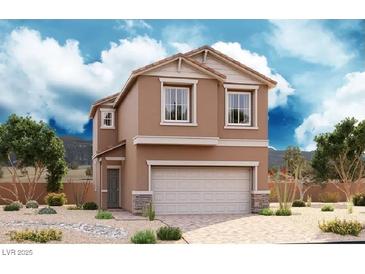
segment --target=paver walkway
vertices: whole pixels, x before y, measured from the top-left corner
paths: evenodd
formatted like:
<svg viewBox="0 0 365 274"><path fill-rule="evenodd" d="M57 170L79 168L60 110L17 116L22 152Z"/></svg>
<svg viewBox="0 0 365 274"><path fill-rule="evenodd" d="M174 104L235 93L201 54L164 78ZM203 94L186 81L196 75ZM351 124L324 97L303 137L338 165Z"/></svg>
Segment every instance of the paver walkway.
<svg viewBox="0 0 365 274"><path fill-rule="evenodd" d="M297 243L320 242L345 241L365 241L365 230L358 237L337 235L332 233L323 233L318 226L319 221L337 218L344 219L356 219L365 225L365 208L361 207L354 207L354 213L349 215L343 205L337 205L334 212L321 212L320 205L315 205L311 208L292 208L293 216L271 216L249 215L244 216L234 215L198 215L166 216L157 217L172 226L178 226L184 230L184 238L190 243Z"/></svg>

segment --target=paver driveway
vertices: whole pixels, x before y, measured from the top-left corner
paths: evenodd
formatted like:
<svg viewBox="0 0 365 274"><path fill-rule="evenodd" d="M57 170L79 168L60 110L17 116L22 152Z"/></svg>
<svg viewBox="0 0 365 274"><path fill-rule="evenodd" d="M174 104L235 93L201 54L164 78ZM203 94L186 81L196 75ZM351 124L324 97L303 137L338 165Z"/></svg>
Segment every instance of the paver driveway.
<svg viewBox="0 0 365 274"><path fill-rule="evenodd" d="M365 234L364 230L358 237L350 236L342 236L331 233L323 233L318 227L318 222L327 219L342 218L351 219L356 219L365 225L365 208L358 207L354 207L354 213L349 215L343 205L336 205L335 212L321 212L320 207L319 203L311 208L292 208L293 216L280 216L240 215L193 215L171 216L158 216L162 221L172 226L179 226L184 232L184 238L190 243L297 243L320 242L343 241L365 241Z"/></svg>

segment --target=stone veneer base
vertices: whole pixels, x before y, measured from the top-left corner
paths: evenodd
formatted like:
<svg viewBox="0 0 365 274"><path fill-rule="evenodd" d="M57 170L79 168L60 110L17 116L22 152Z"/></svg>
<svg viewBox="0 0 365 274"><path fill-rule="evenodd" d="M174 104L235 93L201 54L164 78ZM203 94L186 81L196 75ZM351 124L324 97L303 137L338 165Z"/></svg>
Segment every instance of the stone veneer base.
<svg viewBox="0 0 365 274"><path fill-rule="evenodd" d="M251 193L251 209L252 213L258 213L261 209L270 207L269 206L269 194L265 194L259 193L261 194L255 193Z"/></svg>
<svg viewBox="0 0 365 274"><path fill-rule="evenodd" d="M143 209L150 203L152 203L152 194L132 194L132 213L138 215L139 215L143 213Z"/></svg>

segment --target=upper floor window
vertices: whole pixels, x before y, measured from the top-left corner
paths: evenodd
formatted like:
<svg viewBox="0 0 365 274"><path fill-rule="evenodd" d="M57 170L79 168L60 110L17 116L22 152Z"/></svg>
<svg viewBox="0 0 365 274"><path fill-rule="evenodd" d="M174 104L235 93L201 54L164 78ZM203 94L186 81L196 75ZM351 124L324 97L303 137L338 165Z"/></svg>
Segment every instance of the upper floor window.
<svg viewBox="0 0 365 274"><path fill-rule="evenodd" d="M190 102L189 104L190 98L190 89L186 87L179 87L165 86L164 89L165 100L165 104L164 109L165 107L164 121L169 122L190 122Z"/></svg>
<svg viewBox="0 0 365 274"><path fill-rule="evenodd" d="M227 107L228 125L247 126L251 125L251 92L238 92L228 91L227 94L228 103Z"/></svg>
<svg viewBox="0 0 365 274"><path fill-rule="evenodd" d="M113 129L115 128L114 123L114 109L101 109L101 128L108 129Z"/></svg>

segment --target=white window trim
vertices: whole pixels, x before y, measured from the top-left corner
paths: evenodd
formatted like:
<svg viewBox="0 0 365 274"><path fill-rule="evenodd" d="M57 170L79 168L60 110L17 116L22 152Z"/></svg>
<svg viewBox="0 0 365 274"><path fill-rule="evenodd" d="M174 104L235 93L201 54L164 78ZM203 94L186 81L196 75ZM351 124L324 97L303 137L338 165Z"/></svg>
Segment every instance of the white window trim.
<svg viewBox="0 0 365 274"><path fill-rule="evenodd" d="M184 87L175 86L171 85L167 85L163 87L164 101L164 110L165 110L165 106L166 100L165 102L166 89L170 89L173 88L177 89L186 90L187 92L187 119L185 120L167 120L165 116L165 111L164 112L163 122L168 124L169 123L177 123L179 124L190 123L190 88Z"/></svg>
<svg viewBox="0 0 365 274"><path fill-rule="evenodd" d="M254 192L258 191L258 171L259 161L187 161L167 160L146 160L148 167L148 191L152 191L152 176L151 178L152 166L161 166L219 166L252 167L253 169L253 188L250 192Z"/></svg>
<svg viewBox="0 0 365 274"><path fill-rule="evenodd" d="M115 129L115 109L103 108L104 109L100 109L101 126L99 127L102 129ZM104 122L103 113L111 113L112 115L111 122L111 126L108 126L104 125Z"/></svg>
<svg viewBox="0 0 365 274"><path fill-rule="evenodd" d="M167 126L165 125L172 126L197 126L197 88L198 80L194 79L174 78L159 78L161 85L161 118L160 125ZM189 115L191 115L191 117L189 116L191 121L189 122L183 122L175 121L169 122L164 120L165 116L165 97L164 86L167 85L172 85L175 84L190 84L192 85L191 96L192 96L191 105L189 99Z"/></svg>
<svg viewBox="0 0 365 274"><path fill-rule="evenodd" d="M228 84L224 84L225 92L225 124L224 129L245 129L258 130L258 97L257 93L258 93L259 86L257 85L244 85ZM244 90L253 90L254 102L254 113L252 113L252 101L250 96L250 120L251 122L253 117L253 121L252 125L248 125L232 124L228 123L228 93L237 91L240 90L244 93Z"/></svg>
<svg viewBox="0 0 365 274"><path fill-rule="evenodd" d="M105 157L106 160L111 161L124 161L125 159L125 157Z"/></svg>
<svg viewBox="0 0 365 274"><path fill-rule="evenodd" d="M251 126L252 116L251 96L251 92L241 91L237 91L227 90L226 93L226 126L232 126L245 127L249 127ZM236 95L234 94L240 95L245 94L243 95L248 95L249 99L249 121L246 123L229 123L229 119L228 115L229 111L229 95Z"/></svg>

